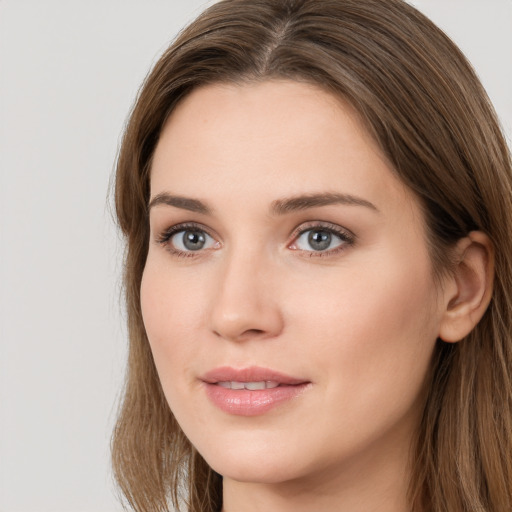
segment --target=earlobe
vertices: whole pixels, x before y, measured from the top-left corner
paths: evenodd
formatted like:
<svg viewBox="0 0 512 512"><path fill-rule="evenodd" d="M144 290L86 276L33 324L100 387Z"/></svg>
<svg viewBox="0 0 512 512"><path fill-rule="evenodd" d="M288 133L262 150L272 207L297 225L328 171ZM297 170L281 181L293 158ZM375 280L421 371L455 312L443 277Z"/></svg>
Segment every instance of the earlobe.
<svg viewBox="0 0 512 512"><path fill-rule="evenodd" d="M490 302L492 296L494 273L494 253L491 241L487 235L479 231L473 231L457 243L456 250L457 264L450 278L452 285L445 288L444 309L439 330L439 338L446 342L456 342L461 340L470 333L483 316Z"/></svg>

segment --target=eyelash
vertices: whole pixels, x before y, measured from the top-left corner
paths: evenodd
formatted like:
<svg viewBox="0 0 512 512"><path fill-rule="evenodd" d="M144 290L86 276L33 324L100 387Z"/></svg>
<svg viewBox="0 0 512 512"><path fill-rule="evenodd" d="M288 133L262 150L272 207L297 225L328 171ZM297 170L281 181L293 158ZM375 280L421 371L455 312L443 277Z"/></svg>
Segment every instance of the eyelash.
<svg viewBox="0 0 512 512"><path fill-rule="evenodd" d="M199 255L193 251L182 251L173 247L169 242L170 240L175 234L189 230L203 232L214 238L204 226L194 223L182 223L170 227L160 234L156 241L165 247L173 256L182 257L195 257Z"/></svg>
<svg viewBox="0 0 512 512"><path fill-rule="evenodd" d="M323 231L334 235L340 239L342 243L338 246L332 249L324 251L309 251L298 249L293 249L293 250L307 254L310 258L317 257L328 257L333 256L347 249L355 244L356 238L352 232L335 224L325 222L318 221L314 222L308 222L299 226L292 234L292 243L287 246L289 246L297 242L301 235L309 231Z"/></svg>
<svg viewBox="0 0 512 512"><path fill-rule="evenodd" d="M326 257L333 256L347 249L355 244L356 238L352 232L335 224L318 221L302 224L292 232L292 241L287 247L297 242L301 235L311 230L323 231L334 235L340 239L342 243L333 249L322 251L310 251L299 249L291 249L295 251L305 253L310 257ZM173 247L169 242L175 234L189 230L192 231L205 232L209 237L215 238L203 225L195 223L182 223L170 227L161 233L156 239L157 243L165 247L173 256L182 257L197 257L202 251L182 251Z"/></svg>

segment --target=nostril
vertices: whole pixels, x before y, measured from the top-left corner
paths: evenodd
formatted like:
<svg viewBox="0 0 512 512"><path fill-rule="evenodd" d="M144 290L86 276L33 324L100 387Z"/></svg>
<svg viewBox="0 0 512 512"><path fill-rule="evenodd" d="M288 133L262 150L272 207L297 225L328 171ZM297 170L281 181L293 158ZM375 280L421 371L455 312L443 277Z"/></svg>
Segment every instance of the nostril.
<svg viewBox="0 0 512 512"><path fill-rule="evenodd" d="M236 341L243 341L261 337L264 336L266 331L261 329L248 329L236 335L231 336L232 339ZM221 337L225 338L227 336L218 331L214 331L214 333L217 337Z"/></svg>
<svg viewBox="0 0 512 512"><path fill-rule="evenodd" d="M218 338L234 341L248 341L252 339L261 340L277 336L283 328L283 321L279 306L273 302L253 294L248 298L235 295L230 297L229 294L225 294L214 303L209 321L211 330Z"/></svg>
<svg viewBox="0 0 512 512"><path fill-rule="evenodd" d="M264 333L264 331L259 329L250 329L246 331L241 335L243 336L245 335L256 336Z"/></svg>

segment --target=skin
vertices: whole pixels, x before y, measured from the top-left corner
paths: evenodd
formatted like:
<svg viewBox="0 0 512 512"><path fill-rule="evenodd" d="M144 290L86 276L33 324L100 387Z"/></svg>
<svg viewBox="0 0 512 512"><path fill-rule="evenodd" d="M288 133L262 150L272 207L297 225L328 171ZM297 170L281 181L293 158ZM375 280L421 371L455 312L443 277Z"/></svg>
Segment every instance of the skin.
<svg viewBox="0 0 512 512"><path fill-rule="evenodd" d="M181 205L157 204L150 208L151 240L141 288L143 319L166 398L183 431L212 468L224 476L224 512L287 511L406 512L409 448L421 414L424 384L436 340L446 325L447 304L455 310L460 284L453 278L439 290L434 283L421 212L414 195L400 182L352 109L335 97L314 86L289 81L270 81L257 84L209 85L195 91L177 106L164 128L154 155L151 173L151 199L163 193L200 200L210 211L191 211ZM207 397L200 376L219 366L261 366L312 382L300 396L261 415L249 417L232 415L217 409ZM330 204L276 214L271 207L277 200L316 193L349 194L371 204ZM195 223L205 232L206 248L179 254L180 233L163 243L167 229L182 223ZM313 251L302 231L334 227L352 235L351 242L332 235L332 249ZM471 290L480 288L475 278Z"/></svg>

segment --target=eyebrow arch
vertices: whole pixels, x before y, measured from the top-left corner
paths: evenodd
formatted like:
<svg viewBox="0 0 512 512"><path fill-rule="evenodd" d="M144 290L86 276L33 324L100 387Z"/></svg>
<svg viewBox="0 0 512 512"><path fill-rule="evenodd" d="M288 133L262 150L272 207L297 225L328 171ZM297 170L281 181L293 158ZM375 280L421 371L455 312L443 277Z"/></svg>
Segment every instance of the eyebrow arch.
<svg viewBox="0 0 512 512"><path fill-rule="evenodd" d="M175 196L165 192L158 194L149 202L148 211L152 208L159 205L166 205L198 213L207 215L211 214L211 209L206 204L199 200L180 196Z"/></svg>
<svg viewBox="0 0 512 512"><path fill-rule="evenodd" d="M364 199L349 194L331 193L322 193L318 194L302 195L273 201L271 208L272 213L276 215L283 215L291 212L298 211L321 206L325 206L337 204L361 206L366 207L378 213L378 208L372 203Z"/></svg>

